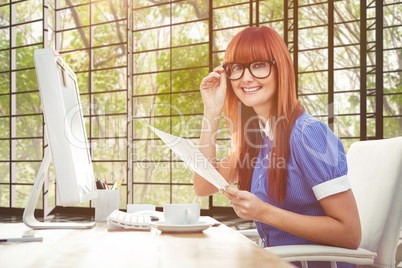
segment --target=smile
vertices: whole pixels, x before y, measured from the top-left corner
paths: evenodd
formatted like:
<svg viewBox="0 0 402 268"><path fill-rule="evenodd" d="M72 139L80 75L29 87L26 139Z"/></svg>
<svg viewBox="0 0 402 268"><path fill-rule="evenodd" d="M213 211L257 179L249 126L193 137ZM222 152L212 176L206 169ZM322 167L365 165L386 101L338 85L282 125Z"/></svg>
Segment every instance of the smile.
<svg viewBox="0 0 402 268"><path fill-rule="evenodd" d="M242 91L248 92L252 93L250 92L255 92L261 89L261 86L256 86L258 87L243 88L245 87L241 88L244 90Z"/></svg>

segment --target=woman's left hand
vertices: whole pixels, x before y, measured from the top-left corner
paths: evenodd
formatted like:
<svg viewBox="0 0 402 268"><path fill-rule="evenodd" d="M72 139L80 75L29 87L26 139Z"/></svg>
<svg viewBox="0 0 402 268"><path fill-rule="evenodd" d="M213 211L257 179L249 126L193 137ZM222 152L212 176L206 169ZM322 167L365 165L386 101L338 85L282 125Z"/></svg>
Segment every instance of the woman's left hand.
<svg viewBox="0 0 402 268"><path fill-rule="evenodd" d="M247 191L243 191L229 187L228 187L221 193L228 198L237 215L242 218L248 220L257 220L261 214L263 208L266 203L265 203L253 194Z"/></svg>

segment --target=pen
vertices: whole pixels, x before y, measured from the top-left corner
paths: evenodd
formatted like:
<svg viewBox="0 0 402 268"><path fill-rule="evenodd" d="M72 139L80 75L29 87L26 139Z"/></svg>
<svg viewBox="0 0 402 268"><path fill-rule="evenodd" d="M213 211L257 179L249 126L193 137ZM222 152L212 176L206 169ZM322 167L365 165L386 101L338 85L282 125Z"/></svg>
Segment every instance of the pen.
<svg viewBox="0 0 402 268"><path fill-rule="evenodd" d="M0 242L34 242L38 241L39 242L43 241L43 238L41 237L21 237L19 238L8 238L4 239L0 238Z"/></svg>

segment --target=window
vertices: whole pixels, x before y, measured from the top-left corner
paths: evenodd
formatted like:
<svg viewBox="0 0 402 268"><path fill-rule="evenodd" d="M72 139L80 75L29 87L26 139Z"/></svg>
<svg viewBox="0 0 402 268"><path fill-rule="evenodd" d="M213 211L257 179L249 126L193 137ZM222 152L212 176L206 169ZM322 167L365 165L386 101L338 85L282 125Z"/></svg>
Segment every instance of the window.
<svg viewBox="0 0 402 268"><path fill-rule="evenodd" d="M203 112L203 106L199 90L201 80L223 61L225 48L234 34L247 27L266 25L278 31L285 41L293 58L297 80L297 96L309 113L328 124L341 139L346 149L354 142L360 140L389 138L402 135L402 69L401 62L402 52L400 15L402 6L400 2L392 0L363 2L355 0L324 1L318 0L224 0L220 1L206 0L185 1L181 0L101 0L97 1L77 0L24 0L20 1L0 0L0 208L24 208L43 156L43 147L46 143L43 118L33 61L33 50L45 47L54 47L59 51L77 74L93 161L95 176L110 181L126 178L121 191L121 209L125 209L127 203L149 203L161 206L165 203L201 203L201 208L210 212L221 211L230 205L220 193L210 197L196 197L192 184L192 171L159 140L146 125L151 124L163 131L190 139L197 145ZM50 183L45 185L39 208L43 209L45 214L58 204L54 173L50 172ZM221 119L222 130L218 136L217 157L221 158L227 155L230 145L230 139ZM89 207L94 205L90 202L80 206Z"/></svg>

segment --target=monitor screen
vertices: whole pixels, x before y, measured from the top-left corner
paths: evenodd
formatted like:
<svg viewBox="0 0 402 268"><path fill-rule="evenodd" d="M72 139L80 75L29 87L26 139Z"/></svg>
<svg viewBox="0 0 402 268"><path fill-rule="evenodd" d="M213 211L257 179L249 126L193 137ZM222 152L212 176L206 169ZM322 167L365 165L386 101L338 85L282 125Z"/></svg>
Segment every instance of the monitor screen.
<svg viewBox="0 0 402 268"><path fill-rule="evenodd" d="M35 50L34 58L45 123L45 127L47 131L50 150L56 177L57 188L60 199L61 205L65 206L83 203L96 197L96 187L92 164L86 132L76 75L62 58L53 52L52 48Z"/></svg>

